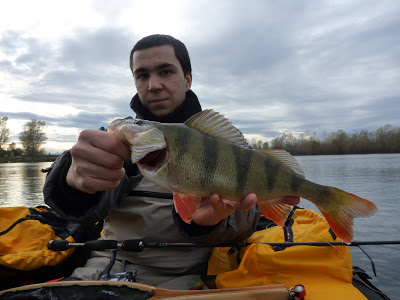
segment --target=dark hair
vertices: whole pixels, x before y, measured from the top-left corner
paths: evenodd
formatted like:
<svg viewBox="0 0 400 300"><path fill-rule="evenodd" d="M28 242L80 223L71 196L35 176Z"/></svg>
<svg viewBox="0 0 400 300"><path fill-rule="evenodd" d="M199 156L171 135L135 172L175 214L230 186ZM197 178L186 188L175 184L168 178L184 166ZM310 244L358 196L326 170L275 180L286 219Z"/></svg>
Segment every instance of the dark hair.
<svg viewBox="0 0 400 300"><path fill-rule="evenodd" d="M149 48L158 46L169 45L174 48L175 55L181 65L184 75L192 72L190 59L188 51L185 45L180 41L169 35L155 34L143 38L136 43L131 51L130 56L130 67L133 73L132 64L132 58L135 51Z"/></svg>

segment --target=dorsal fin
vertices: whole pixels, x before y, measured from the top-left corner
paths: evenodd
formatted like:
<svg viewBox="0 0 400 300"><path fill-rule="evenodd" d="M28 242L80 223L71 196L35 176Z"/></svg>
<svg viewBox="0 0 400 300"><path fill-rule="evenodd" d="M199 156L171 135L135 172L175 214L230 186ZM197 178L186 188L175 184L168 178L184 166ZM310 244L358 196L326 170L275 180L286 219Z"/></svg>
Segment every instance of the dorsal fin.
<svg viewBox="0 0 400 300"><path fill-rule="evenodd" d="M222 115L210 109L207 109L194 115L186 121L184 123L185 125L202 133L210 136L218 138L243 147L250 148L246 140L242 134L240 130L239 130L231 124L231 122Z"/></svg>
<svg viewBox="0 0 400 300"><path fill-rule="evenodd" d="M259 151L277 160L283 164L291 169L295 174L305 178L305 176L304 172L299 164L295 158L288 152L284 150L278 149L264 149Z"/></svg>

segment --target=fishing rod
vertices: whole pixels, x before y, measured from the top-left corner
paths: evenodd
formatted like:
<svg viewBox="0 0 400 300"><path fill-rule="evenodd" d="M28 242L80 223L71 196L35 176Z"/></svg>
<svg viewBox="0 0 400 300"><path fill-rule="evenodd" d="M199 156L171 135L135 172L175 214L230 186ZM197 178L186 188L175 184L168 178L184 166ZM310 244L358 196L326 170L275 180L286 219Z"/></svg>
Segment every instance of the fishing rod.
<svg viewBox="0 0 400 300"><path fill-rule="evenodd" d="M100 251L105 250L123 250L133 252L140 252L147 248L181 247L235 247L237 248L246 247L252 244L268 245L274 247L278 250L282 250L287 247L298 246L351 246L358 247L367 257L370 260L372 269L375 276L377 276L375 264L372 259L365 250L361 248L361 246L368 245L400 245L400 240L396 241L354 241L349 244L342 242L276 242L254 243L241 242L233 243L225 243L214 245L191 243L179 243L155 242L149 243L139 239L132 239L130 240L119 241L111 240L96 240L83 243L74 243L64 240L51 240L48 244L48 249L56 251L64 251L69 249L72 247L83 247L90 250Z"/></svg>
<svg viewBox="0 0 400 300"><path fill-rule="evenodd" d="M119 241L111 240L97 240L80 243L74 243L64 240L51 240L48 244L48 249L56 251L64 251L69 249L72 247L84 247L90 250L98 250L96 251L111 249L116 249L135 252L140 252L145 248L183 247L246 247L252 244L256 244L269 245L273 247L309 246L357 246L357 247L365 245L396 245L400 244L400 241L354 241L348 245L344 242L276 242L254 243L241 242L233 243L225 243L214 245L191 243L183 243L151 242L153 243L145 242L140 239L132 239L130 240Z"/></svg>

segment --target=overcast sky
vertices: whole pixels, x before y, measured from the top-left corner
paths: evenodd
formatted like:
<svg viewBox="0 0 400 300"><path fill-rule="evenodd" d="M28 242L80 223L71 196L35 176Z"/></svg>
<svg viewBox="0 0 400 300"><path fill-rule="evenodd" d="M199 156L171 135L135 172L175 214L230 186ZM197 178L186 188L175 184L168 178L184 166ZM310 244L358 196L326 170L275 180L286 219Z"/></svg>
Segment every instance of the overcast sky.
<svg viewBox="0 0 400 300"><path fill-rule="evenodd" d="M129 67L129 53L136 41L144 36L155 33L171 34L185 43L191 56L193 72L193 91L199 96L203 109L211 108L223 114L250 139L254 138L266 141L285 132L311 134L315 131L320 135L341 129L347 132L355 132L362 129L374 130L386 124L400 126L400 1L260 1L256 0L240 1L233 0L219 1L150 1L77 1L5 0L0 2L0 117L7 116L11 131L10 142L17 142L23 124L34 118L46 121L48 141L45 147L48 152L59 152L72 146L82 129L105 126L116 117L135 116L128 105L136 91Z"/></svg>

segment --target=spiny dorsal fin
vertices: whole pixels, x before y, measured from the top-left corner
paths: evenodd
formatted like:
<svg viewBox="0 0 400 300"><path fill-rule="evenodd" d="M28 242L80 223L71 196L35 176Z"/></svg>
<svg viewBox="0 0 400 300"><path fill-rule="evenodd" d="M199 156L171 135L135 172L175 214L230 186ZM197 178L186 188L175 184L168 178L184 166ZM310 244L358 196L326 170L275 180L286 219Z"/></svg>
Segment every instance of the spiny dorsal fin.
<svg viewBox="0 0 400 300"><path fill-rule="evenodd" d="M191 128L196 130L204 134L224 140L235 144L243 147L250 148L246 140L242 134L240 130L233 126L230 121L223 116L212 110L208 109L194 115L186 121L184 124Z"/></svg>
<svg viewBox="0 0 400 300"><path fill-rule="evenodd" d="M295 158L288 152L284 150L278 149L264 149L259 151L277 160L291 169L295 174L300 176L304 178L305 176L304 172L299 164Z"/></svg>

